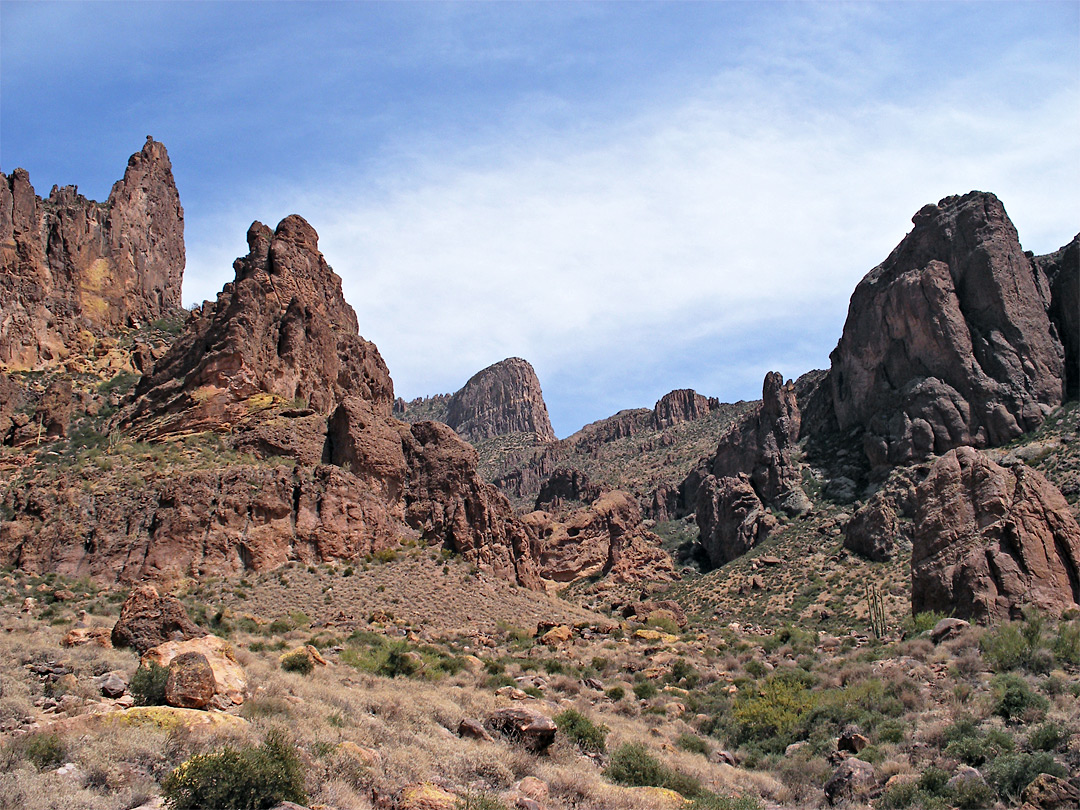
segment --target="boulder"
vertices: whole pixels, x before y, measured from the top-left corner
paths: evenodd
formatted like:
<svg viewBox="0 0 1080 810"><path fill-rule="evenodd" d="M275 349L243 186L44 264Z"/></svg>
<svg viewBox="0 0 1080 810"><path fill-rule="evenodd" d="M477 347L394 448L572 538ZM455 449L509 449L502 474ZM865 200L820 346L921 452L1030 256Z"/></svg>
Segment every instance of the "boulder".
<svg viewBox="0 0 1080 810"><path fill-rule="evenodd" d="M169 595L161 596L153 585L144 585L133 589L121 608L120 616L111 633L111 641L117 647L133 647L141 654L167 641L189 639L205 636L206 632L191 620L179 600Z"/></svg>
<svg viewBox="0 0 1080 810"><path fill-rule="evenodd" d="M148 667L151 662L168 669L176 657L189 653L196 653L204 657L209 665L216 685L211 702L220 708L242 704L246 697L247 689L247 679L243 669L236 660L231 647L225 640L213 635L209 635L184 641L170 641L154 647L143 654L141 664Z"/></svg>
<svg viewBox="0 0 1080 810"><path fill-rule="evenodd" d="M1080 789L1065 779L1046 773L1039 775L1030 783L1024 789L1021 797L1024 803L1040 810L1073 810L1080 805Z"/></svg>
<svg viewBox="0 0 1080 810"><path fill-rule="evenodd" d="M165 700L168 705L177 707L199 709L205 708L213 698L218 689L213 670L204 654L197 652L185 652L177 655L170 661L165 690Z"/></svg>
<svg viewBox="0 0 1080 810"><path fill-rule="evenodd" d="M476 720L468 718L463 718L459 724L457 731L458 736L487 741L493 740L491 736L480 722Z"/></svg>
<svg viewBox="0 0 1080 810"><path fill-rule="evenodd" d="M538 711L525 707L508 707L495 710L485 721L485 727L491 731L499 734L523 746L534 753L540 753L547 749L555 739L557 728L553 720Z"/></svg>
<svg viewBox="0 0 1080 810"><path fill-rule="evenodd" d="M938 622L930 632L930 640L936 644L960 634L970 626L969 622L953 617L945 617Z"/></svg>
<svg viewBox="0 0 1080 810"><path fill-rule="evenodd" d="M847 758L837 768L824 786L825 797L831 806L843 801L851 802L866 803L876 785L873 766L869 763L855 758Z"/></svg>
<svg viewBox="0 0 1080 810"><path fill-rule="evenodd" d="M955 447L1000 445L1040 425L1049 409L1062 401L1065 385L1064 349L1048 315L1033 263L1020 246L1016 231L1000 201L992 194L975 191L925 206L913 217L914 228L887 258L861 281L852 296L842 337L832 354L829 378L836 421L840 430L863 429L863 447L872 465L902 464L946 453Z"/></svg>
<svg viewBox="0 0 1080 810"><path fill-rule="evenodd" d="M112 648L111 630L106 627L89 627L87 628L72 628L65 636L61 643L65 648L90 644L104 648Z"/></svg>
<svg viewBox="0 0 1080 810"><path fill-rule="evenodd" d="M997 622L1017 617L1024 606L1031 606L1055 616L1080 606L1080 528L1062 494L1039 472L1020 464L1004 469L973 448L962 447L950 452L935 462L926 480L918 487L918 511L914 532L912 558L912 612L939 611L955 617L982 622Z"/></svg>
<svg viewBox="0 0 1080 810"><path fill-rule="evenodd" d="M400 791L394 806L398 810L456 810L462 806L457 796L431 783L421 783L407 786Z"/></svg>

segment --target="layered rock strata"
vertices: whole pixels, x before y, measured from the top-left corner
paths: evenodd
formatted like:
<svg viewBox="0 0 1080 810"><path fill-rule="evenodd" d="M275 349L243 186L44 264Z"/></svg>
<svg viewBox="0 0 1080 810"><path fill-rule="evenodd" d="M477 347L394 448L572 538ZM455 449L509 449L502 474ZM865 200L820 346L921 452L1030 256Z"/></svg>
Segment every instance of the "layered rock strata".
<svg viewBox="0 0 1080 810"><path fill-rule="evenodd" d="M0 174L0 364L10 369L34 369L64 360L86 332L93 336L152 321L179 309L185 259L182 209L165 146L149 138L141 151L131 156L123 178L114 185L106 203L86 199L74 186L54 187L46 200L37 196L25 169L16 169L9 175Z"/></svg>

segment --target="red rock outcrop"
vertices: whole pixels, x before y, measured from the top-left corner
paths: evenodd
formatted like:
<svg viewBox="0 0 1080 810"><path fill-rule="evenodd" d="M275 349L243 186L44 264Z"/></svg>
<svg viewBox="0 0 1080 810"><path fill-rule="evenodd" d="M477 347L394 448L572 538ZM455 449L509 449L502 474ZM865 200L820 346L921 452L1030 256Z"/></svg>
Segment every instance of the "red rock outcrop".
<svg viewBox="0 0 1080 810"><path fill-rule="evenodd" d="M250 253L235 263L236 280L192 316L174 345L139 385L117 423L146 442L164 442L177 432L196 439L216 430L254 458L197 469L176 466L150 477L141 487L119 486L106 476L90 489L79 474L30 480L8 492L5 504L16 517L0 525L0 556L24 568L124 580L165 579L273 568L289 561L351 560L413 540L452 548L479 567L532 588L540 585L530 555L531 537L503 495L477 477L475 450L446 426L426 421L410 426L390 417L394 387L376 347L359 336L354 312L341 296L341 283L318 250L316 232L298 216L284 219L273 232L256 222L248 232Z"/></svg>
<svg viewBox="0 0 1080 810"><path fill-rule="evenodd" d="M717 478L709 474L701 482L696 495L696 518L700 533L699 540L711 564L717 566L732 561L763 541L779 522L765 507L753 486L748 475L742 474L736 477Z"/></svg>
<svg viewBox="0 0 1080 810"><path fill-rule="evenodd" d="M668 393L658 401L654 407L652 417L653 426L657 429L663 429L678 424L699 419L719 407L720 403L717 398L707 398L690 389L679 389Z"/></svg>
<svg viewBox="0 0 1080 810"><path fill-rule="evenodd" d="M579 470L571 468L558 468L542 484L536 500L534 509L552 511L557 510L569 502L578 502L584 504L592 503L599 498L604 490L600 485L591 482L586 474Z"/></svg>
<svg viewBox="0 0 1080 810"><path fill-rule="evenodd" d="M552 428L539 381L532 366L522 358L508 358L475 374L447 403L446 423L468 440L475 441L515 433L533 434L541 441L555 441L556 437Z"/></svg>
<svg viewBox="0 0 1080 810"><path fill-rule="evenodd" d="M635 499L625 491L605 492L590 505L573 511L561 518L548 512L536 511L523 516L523 520L535 537L533 554L540 576L546 580L563 583L586 577L608 575L616 582L629 582L673 578L674 566L670 557L662 548L660 538L643 527L640 510Z"/></svg>
<svg viewBox="0 0 1080 810"><path fill-rule="evenodd" d="M235 262L236 279L225 286L215 302L208 302L193 314L179 338L136 388L136 401L123 420L145 437L183 431L220 428L238 421L250 411L252 397L272 395L327 415L347 394L364 398L382 416L389 416L394 398L392 380L376 347L359 336L355 313L341 295L341 281L318 250L316 231L298 215L284 218L275 231L256 221L247 232L249 255Z"/></svg>
<svg viewBox="0 0 1080 810"><path fill-rule="evenodd" d="M1031 605L1054 615L1080 607L1080 529L1061 493L1038 472L1025 466L1001 467L973 448L961 447L939 458L917 491L918 507L912 555L912 612L936 611L976 621L995 622L1017 617L1022 608Z"/></svg>
<svg viewBox="0 0 1080 810"><path fill-rule="evenodd" d="M1048 411L1062 401L1065 379L1063 348L1049 320L1031 259L1022 251L1015 229L999 200L990 193L974 192L926 206L913 217L914 228L883 262L862 280L852 296L843 334L831 357L830 385L839 429L864 428L864 449L872 465L902 464L965 445L980 447L1004 443L1040 425Z"/></svg>
<svg viewBox="0 0 1080 810"><path fill-rule="evenodd" d="M793 383L784 383L782 375L772 371L765 376L762 402L721 437L716 451L683 481L676 497L673 492L663 493L667 500L657 506L671 510L670 500L686 506L694 505L702 545L713 565L720 565L739 556L761 541L777 523L765 507L774 506L794 514L805 512L811 506L800 485L800 471L791 454L799 437L800 415Z"/></svg>
<svg viewBox="0 0 1080 810"><path fill-rule="evenodd" d="M0 174L0 365L29 370L65 359L81 331L100 336L119 327L152 321L179 308L184 265L183 214L165 146L148 138L141 151L130 157L123 179L115 183L105 204L86 199L73 186L55 187L45 201L36 195L25 170L17 169L9 175Z"/></svg>

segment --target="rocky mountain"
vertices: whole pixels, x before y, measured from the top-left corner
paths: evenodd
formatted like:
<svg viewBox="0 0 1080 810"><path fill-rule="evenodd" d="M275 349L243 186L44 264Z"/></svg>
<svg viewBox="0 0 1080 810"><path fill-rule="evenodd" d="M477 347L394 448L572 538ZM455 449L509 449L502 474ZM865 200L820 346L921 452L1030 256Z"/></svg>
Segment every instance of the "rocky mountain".
<svg viewBox="0 0 1080 810"><path fill-rule="evenodd" d="M500 437L521 436L532 446L556 441L538 378L531 364L520 358L508 358L484 369L471 377L457 393L423 397L407 402L399 398L394 402L394 416L408 422L430 420L446 423L465 439L475 444Z"/></svg>
<svg viewBox="0 0 1080 810"><path fill-rule="evenodd" d="M316 232L301 217L290 216L273 231L257 222L248 231L249 254L235 263L236 277L217 298L192 313L181 335L134 390L131 400L105 429L117 438L104 464L58 470L32 464L8 490L3 506L12 518L0 524L0 556L27 570L51 570L127 580L162 579L275 568L287 561L351 560L401 548L403 542L450 547L479 567L529 587L539 586L528 533L499 491L477 478L475 451L447 427L429 421L410 426L392 419L393 384L375 346L359 337L354 312L342 298L340 281L318 250ZM145 446L153 457L181 441L186 450L132 486L138 465L123 456Z"/></svg>
<svg viewBox="0 0 1080 810"><path fill-rule="evenodd" d="M566 439L538 448L526 448L506 454L492 466L494 482L520 506L531 506L550 475L561 469L579 470L593 481L613 490L619 489L636 493L645 513L658 519L666 519L664 497L654 503L653 492L674 490L705 454L715 448L716 437L741 414L753 407L751 403L726 404L687 389L669 392L651 408L629 409L588 425Z"/></svg>
<svg viewBox="0 0 1080 810"><path fill-rule="evenodd" d="M840 431L857 427L864 431L863 448L872 466L900 464L924 459L960 446L997 446L1039 426L1050 410L1061 403L1066 389L1065 350L1059 335L1072 329L1067 321L1070 271L1057 272L1058 305L1063 319L1053 325L1048 309L1057 312L1042 291L1044 276L1022 248L1013 225L999 200L993 194L974 192L923 207L913 218L914 228L882 264L872 270L854 291L841 340L831 355L829 382L835 419Z"/></svg>
<svg viewBox="0 0 1080 810"><path fill-rule="evenodd" d="M184 267L183 212L165 146L149 137L141 151L130 157L123 179L116 183L105 203L88 200L74 186L54 187L46 200L37 196L25 169L16 169L9 175L0 174L0 364L10 369L33 369L63 361L69 354L88 351L95 336L114 332L118 327L145 324L180 308L181 280Z"/></svg>

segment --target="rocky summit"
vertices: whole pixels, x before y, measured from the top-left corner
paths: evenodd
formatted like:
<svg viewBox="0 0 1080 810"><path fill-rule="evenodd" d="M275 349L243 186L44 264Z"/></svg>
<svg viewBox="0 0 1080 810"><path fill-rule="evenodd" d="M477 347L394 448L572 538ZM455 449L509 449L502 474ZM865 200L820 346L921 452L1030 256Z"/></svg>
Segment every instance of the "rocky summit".
<svg viewBox="0 0 1080 810"><path fill-rule="evenodd" d="M142 150L131 156L123 178L114 185L107 200L101 204L83 197L75 186L54 187L46 199L37 196L25 169L16 169L9 175L0 174L0 365L12 369L33 369L63 361L67 356L92 349L94 337L123 326L136 326L172 313L180 307L181 280L185 262L184 216L165 145L148 138Z"/></svg>
<svg viewBox="0 0 1080 810"><path fill-rule="evenodd" d="M913 218L914 228L886 259L862 280L853 294L842 337L831 356L830 383L835 416L840 430L858 427L864 430L863 448L872 465L898 464L924 459L960 446L984 447L1002 444L1038 427L1066 393L1065 351L1061 336L1075 330L1075 310L1067 305L1069 282L1063 277L1057 281L1059 311L1046 293L1045 275L1022 249L1013 225L1000 201L993 194L973 192L923 207Z"/></svg>
<svg viewBox="0 0 1080 810"><path fill-rule="evenodd" d="M1026 254L998 198L975 191L919 210L911 233L857 286L830 366L793 379L769 371L759 401L727 403L684 387L555 439L535 370L515 357L478 372L456 393L401 401L377 346L367 340L310 223L298 215L247 229L247 249L216 299L182 312L183 218L164 147L150 139L103 205L63 188L40 200L20 169L0 182L0 565L0 808L50 806L153 809L247 781L243 799L192 798L191 806L230 804L351 810L479 807L527 810L705 808L1075 807L1080 758L1080 418L1077 328L1080 238L1045 256Z"/></svg>

